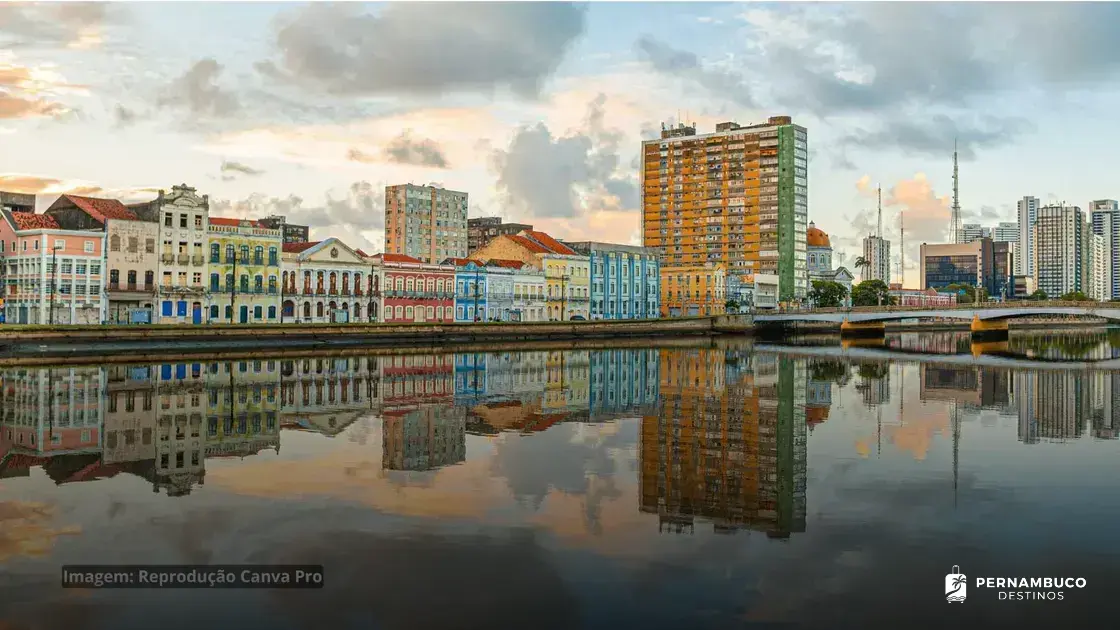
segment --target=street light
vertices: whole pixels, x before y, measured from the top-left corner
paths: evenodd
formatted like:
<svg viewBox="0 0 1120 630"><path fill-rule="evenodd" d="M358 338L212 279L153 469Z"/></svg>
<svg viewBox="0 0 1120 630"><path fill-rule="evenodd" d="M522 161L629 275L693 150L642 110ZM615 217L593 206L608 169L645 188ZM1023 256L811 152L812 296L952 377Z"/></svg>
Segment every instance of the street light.
<svg viewBox="0 0 1120 630"><path fill-rule="evenodd" d="M50 298L49 325L53 325L54 323L56 286L57 282L57 274L58 270L57 265L57 251L62 248L55 244L52 249L52 272Z"/></svg>

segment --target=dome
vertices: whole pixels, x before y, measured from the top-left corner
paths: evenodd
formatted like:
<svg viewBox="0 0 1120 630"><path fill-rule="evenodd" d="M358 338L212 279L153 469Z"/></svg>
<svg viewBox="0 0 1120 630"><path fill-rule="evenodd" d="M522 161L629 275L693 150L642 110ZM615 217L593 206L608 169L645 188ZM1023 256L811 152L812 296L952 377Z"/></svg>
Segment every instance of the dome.
<svg viewBox="0 0 1120 630"><path fill-rule="evenodd" d="M815 224L811 222L807 231L807 246L812 247L831 247L830 240L828 234L815 227Z"/></svg>

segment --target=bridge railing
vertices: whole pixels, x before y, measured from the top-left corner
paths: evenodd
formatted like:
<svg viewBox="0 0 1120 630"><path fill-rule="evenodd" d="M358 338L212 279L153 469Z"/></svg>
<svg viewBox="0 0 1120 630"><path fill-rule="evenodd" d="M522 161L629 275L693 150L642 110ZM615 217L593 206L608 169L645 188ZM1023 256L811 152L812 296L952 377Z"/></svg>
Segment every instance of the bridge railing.
<svg viewBox="0 0 1120 630"><path fill-rule="evenodd" d="M1049 300L1043 301L984 302L979 304L961 303L946 305L905 306L870 306L815 308L806 307L796 308L783 308L768 312L785 313L859 313L951 310L1009 309L1040 309L1069 307L1084 308L1115 308L1120 309L1120 302L1116 303L1093 301L1086 301L1082 302L1070 301ZM758 314L766 314L763 310Z"/></svg>

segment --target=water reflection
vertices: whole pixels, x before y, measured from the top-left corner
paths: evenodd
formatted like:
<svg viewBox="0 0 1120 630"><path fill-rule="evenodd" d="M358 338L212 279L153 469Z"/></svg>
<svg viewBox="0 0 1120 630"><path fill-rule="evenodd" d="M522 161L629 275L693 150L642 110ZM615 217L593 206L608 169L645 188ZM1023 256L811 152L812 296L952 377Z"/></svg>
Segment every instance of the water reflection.
<svg viewBox="0 0 1120 630"><path fill-rule="evenodd" d="M911 610L935 601L946 560L986 572L1087 574L1118 557L1101 540L1120 513L1120 499L1106 487L1120 431L1118 373L811 357L732 344L700 347L470 353L64 368L0 369L0 571L19 596L0 601L0 622L25 623L69 600L57 587L57 565L67 562L325 562L335 580L316 596L169 592L138 600L121 591L97 591L88 597L114 611L145 608L145 620L171 606L191 622L222 623L250 611L260 627L474 627L498 617L523 622L545 614L560 627L597 626L593 620L628 618L649 626L736 627L746 619L851 627L833 620L904 621ZM969 340L953 333L924 340L888 338L884 344L969 353ZM449 575L464 606L453 615L424 603ZM478 579L479 566L516 577L516 603L496 596L492 580ZM1081 525L1087 538L1055 540L1048 534L1064 523ZM1023 557L1022 548L1055 548L1047 562ZM532 595L542 582L563 596L547 602ZM101 627L132 627L106 612ZM970 599L968 616L991 611ZM897 611L877 601L908 602Z"/></svg>

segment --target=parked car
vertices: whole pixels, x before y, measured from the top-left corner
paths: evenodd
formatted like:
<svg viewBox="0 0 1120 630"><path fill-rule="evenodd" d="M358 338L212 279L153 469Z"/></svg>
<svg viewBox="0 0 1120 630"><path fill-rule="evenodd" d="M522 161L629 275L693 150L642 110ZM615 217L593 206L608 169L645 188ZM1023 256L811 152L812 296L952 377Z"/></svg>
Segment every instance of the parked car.
<svg viewBox="0 0 1120 630"><path fill-rule="evenodd" d="M570 317L570 321L585 321L586 319L584 316L580 315L574 315Z"/></svg>

